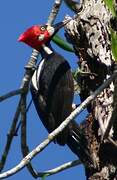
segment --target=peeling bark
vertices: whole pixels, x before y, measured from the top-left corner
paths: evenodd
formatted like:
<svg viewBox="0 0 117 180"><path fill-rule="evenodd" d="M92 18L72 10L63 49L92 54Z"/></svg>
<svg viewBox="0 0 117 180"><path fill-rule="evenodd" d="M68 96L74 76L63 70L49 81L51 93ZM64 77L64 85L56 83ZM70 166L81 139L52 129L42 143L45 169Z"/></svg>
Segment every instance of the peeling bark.
<svg viewBox="0 0 117 180"><path fill-rule="evenodd" d="M115 63L112 55L111 48L111 44L109 28L110 22L112 17L109 11L105 6L102 0L84 0L82 5L82 9L78 16L78 18L69 22L65 28L66 32L65 34L67 39L73 46L75 50L75 54L79 57L78 65L82 73L78 73L77 82L80 87L80 97L82 102L85 99L99 87L107 78L111 76L115 68ZM104 134L108 124L114 113L115 115L115 120L113 121L114 127L110 129L109 135L116 143L117 137L117 130L116 121L117 117L116 113L117 105L116 96L114 92L114 85L116 93L117 89L115 85L116 80L113 82L105 89L97 97L87 108L89 114L86 120L81 124L81 128L82 128L87 138L88 144L92 158L94 161L94 167L89 166L85 168L86 172L86 176L88 180L112 180L117 179L117 159L116 155L117 153L117 149L108 139L102 140ZM113 99L113 93L115 98ZM70 18L69 16L65 18Z"/></svg>

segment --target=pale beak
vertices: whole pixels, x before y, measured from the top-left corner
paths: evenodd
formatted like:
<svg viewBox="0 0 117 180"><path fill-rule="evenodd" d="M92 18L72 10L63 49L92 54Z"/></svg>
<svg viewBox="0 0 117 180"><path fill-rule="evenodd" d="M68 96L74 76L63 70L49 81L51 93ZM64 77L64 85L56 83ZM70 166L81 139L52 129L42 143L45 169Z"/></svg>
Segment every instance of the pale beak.
<svg viewBox="0 0 117 180"><path fill-rule="evenodd" d="M71 19L67 19L69 20L65 20L56 24L52 27L54 27L54 33L56 33L69 22L70 22Z"/></svg>
<svg viewBox="0 0 117 180"><path fill-rule="evenodd" d="M53 36L63 27L69 22L72 20L70 19L66 20L65 20L56 24L52 26L48 25L47 28L48 31L51 36Z"/></svg>

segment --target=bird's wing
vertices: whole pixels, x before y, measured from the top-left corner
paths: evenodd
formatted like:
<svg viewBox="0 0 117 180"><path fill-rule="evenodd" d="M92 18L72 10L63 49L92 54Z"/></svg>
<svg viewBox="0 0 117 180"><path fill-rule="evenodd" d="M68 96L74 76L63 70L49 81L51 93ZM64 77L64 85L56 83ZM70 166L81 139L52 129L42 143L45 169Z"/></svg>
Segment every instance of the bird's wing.
<svg viewBox="0 0 117 180"><path fill-rule="evenodd" d="M50 114L52 115L55 122L55 126L54 129L56 128L68 117L72 110L73 92L73 87L72 76L70 71L67 71L61 78L57 84L53 93L52 98L51 96L52 100L50 104L49 103L50 107ZM57 141L59 144L64 145L66 142L69 131L68 133L69 129L70 131L69 127L68 127L64 129L62 133L58 135Z"/></svg>

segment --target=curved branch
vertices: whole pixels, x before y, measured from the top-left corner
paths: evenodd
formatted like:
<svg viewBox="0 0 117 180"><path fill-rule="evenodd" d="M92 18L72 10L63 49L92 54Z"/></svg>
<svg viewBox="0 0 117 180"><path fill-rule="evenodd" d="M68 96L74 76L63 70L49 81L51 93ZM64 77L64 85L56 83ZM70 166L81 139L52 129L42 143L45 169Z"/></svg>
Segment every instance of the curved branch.
<svg viewBox="0 0 117 180"><path fill-rule="evenodd" d="M37 50L33 49L31 56L25 68L26 68L26 71L21 84L21 88L17 90L13 91L10 92L2 96L0 96L0 102L6 99L16 95L24 93L28 93L28 89L31 78L33 74L35 65L37 61L39 53ZM13 121L9 132L7 136L7 141L1 158L0 163L0 173L3 169L8 155L10 149L13 138L16 134L16 128L18 120L20 113L21 99L20 99Z"/></svg>
<svg viewBox="0 0 117 180"><path fill-rule="evenodd" d="M18 134L19 129L21 125L21 120L20 120L17 126L15 134ZM32 99L31 99L26 109L26 113L28 113L29 110L32 103Z"/></svg>
<svg viewBox="0 0 117 180"><path fill-rule="evenodd" d="M79 1L71 0L64 0L65 4L73 11L76 13L80 12L82 8L82 3L77 2Z"/></svg>
<svg viewBox="0 0 117 180"><path fill-rule="evenodd" d="M2 156L0 162L0 173L3 169L7 158L11 145L12 141L14 136L16 136L16 127L20 114L21 98L20 100L16 110L13 120L10 130L7 136L7 140Z"/></svg>
<svg viewBox="0 0 117 180"><path fill-rule="evenodd" d="M38 177L41 177L45 175L49 176L63 171L70 168L77 166L82 164L80 160L73 160L75 161L71 161L61 165L53 169L48 170L43 172L38 173Z"/></svg>
<svg viewBox="0 0 117 180"><path fill-rule="evenodd" d="M16 90L15 90L8 93L4 95L0 96L0 102L1 102L9 98L23 93L24 92L23 88L21 88Z"/></svg>
<svg viewBox="0 0 117 180"><path fill-rule="evenodd" d="M117 117L117 78L115 78L114 84L114 88L113 103L113 111L111 117L108 122L105 130L103 134L103 135L102 139L105 140L103 139L108 139L110 131L112 127L116 121Z"/></svg>
<svg viewBox="0 0 117 180"><path fill-rule="evenodd" d="M48 18L47 25L52 25L55 20L56 17L58 13L60 6L62 2L62 0L55 0L52 10Z"/></svg>
<svg viewBox="0 0 117 180"><path fill-rule="evenodd" d="M25 167L38 153L45 149L46 146L61 132L70 122L72 120L81 112L82 112L91 101L95 99L97 95L107 87L108 87L109 84L114 80L117 75L117 72L115 72L112 76L105 81L95 92L91 95L82 103L69 115L70 116L66 118L64 122L62 122L60 126L53 131L53 132L49 134L48 138L46 139L32 151L17 165L13 168L1 174L0 175L0 179L2 179L13 175L14 174L15 174Z"/></svg>
<svg viewBox="0 0 117 180"><path fill-rule="evenodd" d="M27 136L26 129L26 123L27 125L26 120L26 110L27 112L26 107L26 96L24 93L21 97L21 148L23 156L24 157L29 153L29 149L27 145L27 139L26 134ZM35 178L39 177L37 176L37 172L33 169L31 162L27 164L27 167L29 171L34 178Z"/></svg>

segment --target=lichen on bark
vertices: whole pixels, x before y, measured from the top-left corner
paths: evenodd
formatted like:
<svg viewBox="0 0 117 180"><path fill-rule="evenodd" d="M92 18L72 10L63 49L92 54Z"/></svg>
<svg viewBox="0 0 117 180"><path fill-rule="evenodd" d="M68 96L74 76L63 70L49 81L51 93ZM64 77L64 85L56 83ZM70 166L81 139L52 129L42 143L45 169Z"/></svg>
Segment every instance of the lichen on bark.
<svg viewBox="0 0 117 180"><path fill-rule="evenodd" d="M111 47L110 28L110 24L112 16L102 0L84 0L82 4L82 9L79 13L77 19L71 20L65 27L65 34L68 41L73 45L75 52L76 56L79 58L78 63L78 67L81 73L78 73L77 82L80 87L80 94L81 101L85 100L88 96L94 92L103 82L111 76L115 68L116 64L113 57ZM100 93L97 97L87 108L89 114L86 119L81 125L81 129L82 128L87 138L88 143L88 147L90 150L91 155L95 163L95 167L86 167L86 173L87 179L93 180L94 179L105 179L112 180L117 178L117 161L116 154L117 150L115 146L108 141L109 140L102 141L103 134L104 134L107 127L109 121L112 117L113 112L116 108L117 104L113 99L114 89L115 84L113 81L109 86ZM109 135L112 138L116 141L117 139L117 134L115 131L117 128L115 123L113 123L115 128L111 128ZM66 18L71 18L67 16Z"/></svg>

